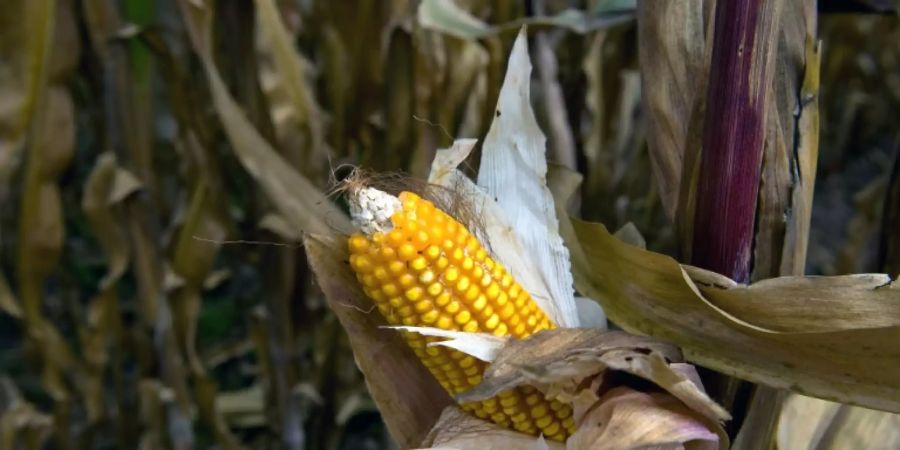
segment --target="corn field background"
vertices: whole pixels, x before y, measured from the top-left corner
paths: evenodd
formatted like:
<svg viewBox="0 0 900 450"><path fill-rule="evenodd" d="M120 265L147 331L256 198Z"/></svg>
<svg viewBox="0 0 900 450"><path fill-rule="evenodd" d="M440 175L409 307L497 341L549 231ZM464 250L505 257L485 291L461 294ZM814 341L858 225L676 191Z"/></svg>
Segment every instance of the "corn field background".
<svg viewBox="0 0 900 450"><path fill-rule="evenodd" d="M679 256L678 228L665 208L647 145L655 128L649 123L633 0L456 0L452 9L442 2L291 0L6 0L0 12L0 449L389 448L393 445L355 363L346 335L313 279L293 216L319 207L327 223L329 208L304 202L308 192L329 192L353 165L425 178L436 149L449 146L456 137L483 137L492 119L509 52L520 26L527 23L534 70L532 104L548 140L548 160L584 175L581 193L569 212L616 230L632 222L652 251ZM811 3L821 45L819 150L805 274L900 273L900 23L895 2L872 1ZM459 10L490 25L488 29L472 25ZM269 148L282 157L279 164L259 151ZM272 172L291 183L270 182Z"/></svg>

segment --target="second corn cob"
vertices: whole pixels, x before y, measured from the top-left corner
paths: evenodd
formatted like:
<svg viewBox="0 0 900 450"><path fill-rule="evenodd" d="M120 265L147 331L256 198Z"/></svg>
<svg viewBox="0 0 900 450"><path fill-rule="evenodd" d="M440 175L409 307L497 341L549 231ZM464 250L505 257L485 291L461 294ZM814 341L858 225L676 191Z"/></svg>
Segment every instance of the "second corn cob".
<svg viewBox="0 0 900 450"><path fill-rule="evenodd" d="M364 205L356 205L363 220L361 226L364 233L355 234L349 239L350 263L364 290L390 324L434 327L446 330L490 333L524 338L538 331L552 329L554 325L528 294L500 264L491 258L474 235L452 217L414 193L402 192L398 199L380 191L367 188L357 196ZM500 393L497 398L460 405L480 418L530 434L541 434L561 442L575 430L570 406L546 399L536 388L527 386ZM458 394L480 383L486 363L453 349L426 345L436 339L413 333L404 333L405 340L443 387L452 394Z"/></svg>

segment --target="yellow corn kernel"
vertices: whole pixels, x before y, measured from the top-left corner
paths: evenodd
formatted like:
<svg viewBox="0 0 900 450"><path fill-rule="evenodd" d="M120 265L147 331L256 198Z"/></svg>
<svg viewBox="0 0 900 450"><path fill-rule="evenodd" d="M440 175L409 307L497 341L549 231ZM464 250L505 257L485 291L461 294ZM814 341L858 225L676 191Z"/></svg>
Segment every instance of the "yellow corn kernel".
<svg viewBox="0 0 900 450"><path fill-rule="evenodd" d="M554 326L529 295L498 262L491 258L475 237L453 218L416 194L404 192L399 197L403 209L391 217L392 230L368 237L358 233L349 238L350 266L381 313L391 325L432 326L440 329L471 332L490 332L499 336L511 335L522 338ZM525 386L501 393L497 398L460 405L476 416L526 433L539 434L557 440L564 440L575 430L569 406L546 398L533 387ZM439 383L452 394L464 392L481 382L486 363L452 349L426 345L438 339L405 332L403 337Z"/></svg>

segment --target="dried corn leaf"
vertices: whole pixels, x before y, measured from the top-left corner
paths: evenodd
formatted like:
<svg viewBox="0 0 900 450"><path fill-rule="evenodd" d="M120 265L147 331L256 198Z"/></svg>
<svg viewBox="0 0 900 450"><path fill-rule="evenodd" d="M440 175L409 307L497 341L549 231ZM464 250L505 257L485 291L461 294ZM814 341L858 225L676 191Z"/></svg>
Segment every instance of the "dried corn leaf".
<svg viewBox="0 0 900 450"><path fill-rule="evenodd" d="M340 236L307 235L304 240L307 256L319 285L324 293L331 308L340 321L349 338L357 364L365 376L368 388L394 440L402 447L408 448L419 445L437 420L441 412L451 401L445 392L394 330L384 328L386 322L362 291L347 263L347 249Z"/></svg>
<svg viewBox="0 0 900 450"><path fill-rule="evenodd" d="M1 311L17 319L21 319L23 314L18 301L10 288L5 275L0 271L0 311Z"/></svg>
<svg viewBox="0 0 900 450"><path fill-rule="evenodd" d="M727 440L715 431L717 427L699 420L693 412L674 397L660 393L644 393L625 387L619 387L611 390L597 400L598 405L589 411L577 431L567 442L567 449L613 450L654 448L671 450L687 448L701 450L728 449Z"/></svg>
<svg viewBox="0 0 900 450"><path fill-rule="evenodd" d="M795 450L829 450L852 449L890 450L900 448L900 415L887 413L796 395L792 395L786 402L779 421L777 437L777 448Z"/></svg>
<svg viewBox="0 0 900 450"><path fill-rule="evenodd" d="M333 229L345 231L350 230L348 218L308 180L300 174L279 154L272 147L252 124L228 91L214 62L209 44L209 35L212 12L209 7L186 0L181 0L179 4L189 29L192 43L205 68L215 107L223 124L225 132L243 166L259 184L283 217L299 230L311 233L327 234Z"/></svg>
<svg viewBox="0 0 900 450"><path fill-rule="evenodd" d="M607 370L620 371L651 381L711 421L728 420L730 415L711 400L689 376L673 367L673 363L679 363L683 360L680 351L674 346L649 338L629 335L622 332L587 329L561 328L536 334L526 340L511 340L502 348L494 361L487 369L482 384L459 395L457 400L464 402L487 399L503 391L522 385L543 386L546 392L567 397L571 400L580 388L584 379L593 377Z"/></svg>
<svg viewBox="0 0 900 450"><path fill-rule="evenodd" d="M99 243L107 260L107 272L98 284L98 295L89 302L86 321L78 326L86 375L81 382L80 389L85 398L85 404L89 423L95 424L100 421L105 411L106 368L109 361L109 346L115 339L121 339L122 327L116 290L117 283L127 269L130 259L130 249L122 212L117 206L140 188L140 183L128 172L118 166L113 153L103 153L98 159L85 184L82 207L92 231Z"/></svg>
<svg viewBox="0 0 900 450"><path fill-rule="evenodd" d="M778 46L774 57L777 69L770 89L773 94L767 106L766 119L766 136L760 179L752 279L757 280L779 275L799 275L804 273L818 150L818 87L820 51L814 35L816 27L815 1L784 2L782 23L778 35Z"/></svg>
<svg viewBox="0 0 900 450"><path fill-rule="evenodd" d="M592 13L574 9L567 9L555 15L527 17L496 25L489 25L467 12L452 0L423 0L419 5L416 18L423 27L464 39L479 39L518 29L526 25L558 27L582 34L610 27L631 20L633 8L625 7L596 8Z"/></svg>
<svg viewBox="0 0 900 450"><path fill-rule="evenodd" d="M266 37L261 42L264 51L270 54L280 83L286 92L295 118L308 134L308 139L305 143L309 148L304 152L311 161L325 157L323 124L321 119L322 113L307 82L308 62L295 50L291 36L282 20L274 0L255 0L260 28Z"/></svg>
<svg viewBox="0 0 900 450"><path fill-rule="evenodd" d="M693 268L682 267L672 258L626 245L612 237L602 225L573 221L574 236L566 237L570 247L580 245L585 259L574 258L576 285L580 291L599 299L612 320L628 331L659 337L681 346L689 359L721 372L773 387L784 388L814 396L895 412L900 411L900 360L893 357L900 334L897 307L900 297L896 281L892 283L886 275L857 275L845 277L786 277L747 286L738 285L719 275ZM804 328L817 321L813 331Z"/></svg>
<svg viewBox="0 0 900 450"><path fill-rule="evenodd" d="M433 30L464 39L477 39L491 34L491 27L457 5L455 1L425 0L419 4L417 11L417 19L424 28Z"/></svg>
<svg viewBox="0 0 900 450"><path fill-rule="evenodd" d="M124 274L128 264L130 251L127 235L121 224L123 218L113 207L140 188L139 182L128 172L118 167L115 157L112 153L104 153L98 159L84 187L85 192L82 201L82 207L94 234L108 260L107 272L100 284L100 289L105 289L113 285Z"/></svg>
<svg viewBox="0 0 900 450"><path fill-rule="evenodd" d="M39 411L35 406L24 399L12 381L5 376L0 379L0 450L15 450L20 449L37 450L45 447L44 443L51 435L54 425L54 418Z"/></svg>
<svg viewBox="0 0 900 450"><path fill-rule="evenodd" d="M608 332L592 329L561 328L536 334L524 340L509 340L486 371L482 384L456 397L460 401L484 400L514 387L524 385L537 386L552 398L572 403L578 430L567 442L568 449L615 449L694 442L709 448L727 448L727 439L719 423L731 416L706 395L692 366L681 363L681 354L677 348L650 338L634 336L621 332ZM622 386L621 372L650 381L661 389L642 392Z"/></svg>
<svg viewBox="0 0 900 450"><path fill-rule="evenodd" d="M267 37L266 45L274 56L274 61L294 107L298 120L310 127L310 132L317 135L321 133L321 125L319 121L321 113L313 98L305 81L308 70L307 66L308 62L295 50L292 39L281 18L274 0L256 0L255 2L260 21L260 27Z"/></svg>
<svg viewBox="0 0 900 450"><path fill-rule="evenodd" d="M566 448L563 444L553 441L547 441L540 437L536 438L532 436L511 430L500 426L474 417L470 414L465 413L455 406L449 406L443 411L438 422L421 445L426 446L420 450L504 450L508 449L525 450L562 450Z"/></svg>
<svg viewBox="0 0 900 450"><path fill-rule="evenodd" d="M11 178L19 169L26 136L39 98L45 88L51 49L54 43L56 12L56 2L49 0L23 0L4 3L4 13L0 17L0 58L4 63L0 70L0 199L5 199Z"/></svg>
<svg viewBox="0 0 900 450"><path fill-rule="evenodd" d="M55 269L61 252L65 233L59 180L73 157L75 141L75 113L73 101L65 85L67 78L77 66L80 43L70 2L55 3L44 19L54 29L48 36L53 38L47 59L41 94L35 99L33 120L30 125L26 164L23 177L22 206L19 218L18 274L19 278L19 295L22 301L25 333L41 358L42 379L45 389L61 408L65 406L70 398L66 379L76 369L74 357L62 335L54 325L44 317L44 285L46 277ZM60 431L62 440L66 439L70 431Z"/></svg>
<svg viewBox="0 0 900 450"><path fill-rule="evenodd" d="M684 202L681 191L683 171L693 168L693 149L699 148L702 128L702 102L706 88L705 74L708 63L704 55L705 41L704 2L700 0L690 0L674 2L662 0L639 2L637 11L639 53L642 79L642 98L648 114L648 140L651 159L663 206L670 218L675 218L680 204Z"/></svg>

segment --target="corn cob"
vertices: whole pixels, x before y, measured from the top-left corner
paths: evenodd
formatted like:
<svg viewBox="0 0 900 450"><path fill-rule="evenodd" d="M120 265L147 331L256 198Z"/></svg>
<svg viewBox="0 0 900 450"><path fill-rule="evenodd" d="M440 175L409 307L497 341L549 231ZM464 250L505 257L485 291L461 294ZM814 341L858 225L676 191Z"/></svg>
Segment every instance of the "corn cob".
<svg viewBox="0 0 900 450"><path fill-rule="evenodd" d="M414 193L404 192L399 195L399 204L380 213L390 221L384 228L363 229L367 234L354 234L349 238L350 263L365 292L391 325L424 326L456 331L483 332L524 338L536 332L555 327L526 291L513 279L503 266L491 258L474 235L450 216ZM480 418L523 432L563 441L575 430L570 406L547 398L534 387L524 386L500 393L496 398L460 405ZM427 345L438 339L413 333L403 333L406 341L437 380L450 394L458 394L480 383L486 364L466 354L444 347Z"/></svg>

